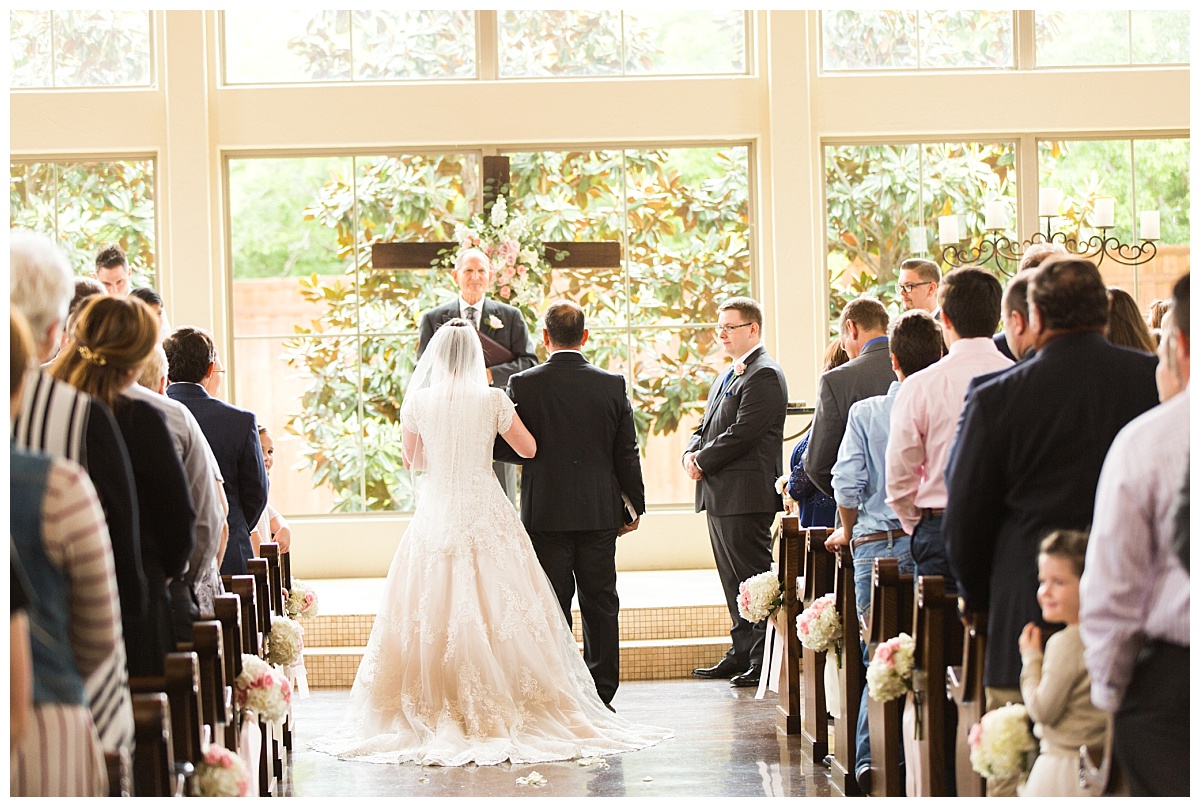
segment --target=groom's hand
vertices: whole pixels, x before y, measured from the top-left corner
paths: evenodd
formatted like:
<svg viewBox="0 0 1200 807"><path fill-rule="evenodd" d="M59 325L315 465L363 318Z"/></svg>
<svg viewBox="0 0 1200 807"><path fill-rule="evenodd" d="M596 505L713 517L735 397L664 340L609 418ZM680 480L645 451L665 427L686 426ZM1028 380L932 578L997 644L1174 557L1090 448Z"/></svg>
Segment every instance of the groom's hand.
<svg viewBox="0 0 1200 807"><path fill-rule="evenodd" d="M697 452L691 452L684 455L683 460L683 466L690 479L698 481L702 478L703 473L695 461L695 456Z"/></svg>
<svg viewBox="0 0 1200 807"><path fill-rule="evenodd" d="M627 524L623 524L618 530L618 537L637 529L640 523L640 516L632 522Z"/></svg>

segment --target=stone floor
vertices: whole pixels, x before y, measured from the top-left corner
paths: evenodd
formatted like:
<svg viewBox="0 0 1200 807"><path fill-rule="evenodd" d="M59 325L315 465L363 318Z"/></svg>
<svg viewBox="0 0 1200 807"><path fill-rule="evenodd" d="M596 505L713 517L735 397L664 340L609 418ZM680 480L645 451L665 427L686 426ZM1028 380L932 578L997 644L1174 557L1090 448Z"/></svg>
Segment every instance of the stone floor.
<svg viewBox="0 0 1200 807"><path fill-rule="evenodd" d="M307 741L337 726L348 699L348 690L313 691L311 697L293 704L297 730L291 778L284 793L299 796L344 797L379 796L539 796L560 797L601 796L687 796L691 797L830 796L829 778L825 767L815 767L802 755L800 738L780 735L775 731L776 699L754 700L753 691L731 688L726 681L687 680L623 682L613 704L627 719L672 728L676 736L643 751L607 757L608 768L584 767L572 762L456 768L421 767L414 765L381 765L340 760L306 749ZM537 770L547 781L540 787L518 786L515 780Z"/></svg>

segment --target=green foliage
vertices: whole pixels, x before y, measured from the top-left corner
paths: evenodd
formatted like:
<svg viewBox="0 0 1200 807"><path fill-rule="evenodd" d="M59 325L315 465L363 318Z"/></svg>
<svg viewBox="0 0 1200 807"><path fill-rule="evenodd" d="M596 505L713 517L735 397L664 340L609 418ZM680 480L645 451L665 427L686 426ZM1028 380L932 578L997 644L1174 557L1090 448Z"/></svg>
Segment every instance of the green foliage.
<svg viewBox="0 0 1200 807"><path fill-rule="evenodd" d="M87 86L99 87L148 85L150 80L149 12L104 10L56 11L10 11L10 47L12 71L10 87Z"/></svg>
<svg viewBox="0 0 1200 807"><path fill-rule="evenodd" d="M827 70L1012 68L1013 64L1013 12L980 10L916 11L838 10L822 12L823 42L823 65Z"/></svg>
<svg viewBox="0 0 1200 807"><path fill-rule="evenodd" d="M64 250L77 275L93 274L95 254L103 244L118 243L126 252L134 286L153 285L155 265L154 163L150 160L131 161L60 163L10 163L10 226L26 228L53 236Z"/></svg>

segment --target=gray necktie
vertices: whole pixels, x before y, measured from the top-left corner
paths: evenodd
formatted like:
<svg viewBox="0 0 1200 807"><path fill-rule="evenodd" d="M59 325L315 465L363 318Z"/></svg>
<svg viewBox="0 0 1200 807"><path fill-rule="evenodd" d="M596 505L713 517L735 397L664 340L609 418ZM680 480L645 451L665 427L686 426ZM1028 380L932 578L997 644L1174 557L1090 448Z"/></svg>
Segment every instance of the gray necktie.
<svg viewBox="0 0 1200 807"><path fill-rule="evenodd" d="M477 330L479 326L478 317L478 311L473 307L466 307L466 317Z"/></svg>

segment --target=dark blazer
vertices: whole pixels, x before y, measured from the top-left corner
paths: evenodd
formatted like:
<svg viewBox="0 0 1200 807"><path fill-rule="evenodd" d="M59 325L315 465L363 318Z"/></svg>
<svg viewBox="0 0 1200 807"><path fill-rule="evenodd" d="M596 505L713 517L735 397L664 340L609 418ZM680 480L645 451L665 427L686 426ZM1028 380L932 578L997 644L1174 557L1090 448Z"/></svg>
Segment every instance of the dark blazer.
<svg viewBox="0 0 1200 807"><path fill-rule="evenodd" d="M1157 403L1154 356L1109 344L1099 332L1060 336L1043 347L1034 358L1006 370L969 392L945 472L949 498L942 527L949 559L968 611L988 611L988 644L984 683L991 687L1018 687L1021 664L1017 641L1024 625L1041 617L1036 599L1038 547L1042 539L1054 529L1087 529L1091 521L1096 488L1103 461L1118 430Z"/></svg>
<svg viewBox="0 0 1200 807"><path fill-rule="evenodd" d="M517 356L514 361L491 366L492 387L504 388L512 375L535 366L538 362L533 341L521 312L516 308L484 296L482 320L479 326L481 332L507 348ZM436 330L447 321L460 316L460 307L457 295L452 301L433 309L422 316L420 323L420 332L418 348L418 357L422 354ZM494 315L503 325L499 328L492 328L489 322Z"/></svg>
<svg viewBox="0 0 1200 807"><path fill-rule="evenodd" d="M897 380L891 365L888 343L885 339L867 346L854 360L821 374L819 382L818 396L811 427L808 447L803 456L803 465L814 485L828 496L833 496L832 471L846 427L850 405L866 398L886 394L892 382Z"/></svg>
<svg viewBox="0 0 1200 807"><path fill-rule="evenodd" d="M1006 334L1002 331L993 336L993 341L1000 352L1015 363L1017 359L1013 354L1008 344Z"/></svg>
<svg viewBox="0 0 1200 807"><path fill-rule="evenodd" d="M266 506L268 485L257 428L255 415L210 396L200 385L192 383L172 383L167 388L167 396L187 407L196 419L216 458L223 478L223 486L229 505L228 523L229 535L226 551L220 570L222 574L245 574L247 561L255 556L248 536Z"/></svg>
<svg viewBox="0 0 1200 807"><path fill-rule="evenodd" d="M623 523L621 493L627 495L638 514L645 513L645 495L635 429L624 377L593 366L577 352L558 352L544 364L509 377L508 392L522 420L537 441L537 455L531 459L520 458L498 437L496 459L522 464L521 519L529 531L554 531L617 530Z"/></svg>
<svg viewBox="0 0 1200 807"><path fill-rule="evenodd" d="M195 512L183 467L162 414L146 402L122 396L113 411L128 449L138 497L142 561L148 583L148 605L146 622L139 627L132 640L126 639L130 675L162 675L165 653L175 651L168 581L184 573L194 544Z"/></svg>
<svg viewBox="0 0 1200 807"><path fill-rule="evenodd" d="M775 488L775 482L782 474L783 425L786 417L787 387L782 369L761 347L748 358L744 374L732 378L721 392L721 374L711 387L704 417L690 439L684 453L697 451L696 461L704 474L696 484L695 512L705 511L714 516L775 512L782 510L782 498Z"/></svg>

